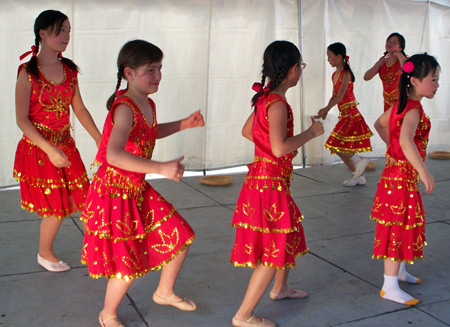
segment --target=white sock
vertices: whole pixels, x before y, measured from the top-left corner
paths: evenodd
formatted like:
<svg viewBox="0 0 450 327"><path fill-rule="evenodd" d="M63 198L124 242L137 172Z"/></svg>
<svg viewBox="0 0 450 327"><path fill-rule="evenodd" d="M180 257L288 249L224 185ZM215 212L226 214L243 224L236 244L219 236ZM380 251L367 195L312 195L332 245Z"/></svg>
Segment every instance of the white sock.
<svg viewBox="0 0 450 327"><path fill-rule="evenodd" d="M355 154L350 158L350 159L356 163L357 162L361 160L361 157L359 155Z"/></svg>
<svg viewBox="0 0 450 327"><path fill-rule="evenodd" d="M406 263L404 262L403 261L400 265L398 278L401 282L402 281L413 284L419 284L421 283L421 279L413 276L406 271L406 266L405 268Z"/></svg>
<svg viewBox="0 0 450 327"><path fill-rule="evenodd" d="M380 296L384 299L390 300L398 303L410 305L415 305L420 301L413 297L402 290L400 288L398 284L398 276L390 276L384 275L384 283L381 291Z"/></svg>

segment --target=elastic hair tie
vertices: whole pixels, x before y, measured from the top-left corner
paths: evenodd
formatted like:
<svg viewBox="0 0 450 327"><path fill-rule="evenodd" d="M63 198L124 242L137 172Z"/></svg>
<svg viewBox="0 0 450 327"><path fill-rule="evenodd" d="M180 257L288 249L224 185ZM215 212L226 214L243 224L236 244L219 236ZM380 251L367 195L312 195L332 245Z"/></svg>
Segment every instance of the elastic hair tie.
<svg viewBox="0 0 450 327"><path fill-rule="evenodd" d="M33 57L37 55L37 49L35 45L32 45L31 47L31 51L28 51L23 54L19 57L19 60L22 60L29 55L32 54Z"/></svg>
<svg viewBox="0 0 450 327"><path fill-rule="evenodd" d="M349 56L347 54L344 59L348 62L349 60Z"/></svg>
<svg viewBox="0 0 450 327"><path fill-rule="evenodd" d="M409 61L410 62L406 62L403 66L403 71L408 74L412 73L415 67L413 62Z"/></svg>
<svg viewBox="0 0 450 327"><path fill-rule="evenodd" d="M266 92L270 91L270 86L272 82L269 82L266 87L263 88L263 85L261 83L257 82L255 82L252 87L253 90L258 93L261 92Z"/></svg>

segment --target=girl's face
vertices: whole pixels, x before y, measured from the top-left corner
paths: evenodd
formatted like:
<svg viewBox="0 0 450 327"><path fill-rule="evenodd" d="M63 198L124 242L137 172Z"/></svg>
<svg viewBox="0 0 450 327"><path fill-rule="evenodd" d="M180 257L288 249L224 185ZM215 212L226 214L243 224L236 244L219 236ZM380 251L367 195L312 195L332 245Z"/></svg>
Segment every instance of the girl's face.
<svg viewBox="0 0 450 327"><path fill-rule="evenodd" d="M399 40L397 36L393 36L386 41L385 49L390 53L401 51L403 50L400 45L400 44Z"/></svg>
<svg viewBox="0 0 450 327"><path fill-rule="evenodd" d="M61 30L57 33L56 26L53 26L53 31L51 27L46 30L41 30L40 33L42 43L53 50L59 52L64 52L69 44L71 27L67 18L61 26Z"/></svg>
<svg viewBox="0 0 450 327"><path fill-rule="evenodd" d="M143 65L139 67L135 70L133 70L134 73L132 78L127 80L135 85L134 86L138 88L141 92L148 94L152 94L157 92L159 87L160 82L162 77L161 71L162 67L162 61L158 61L160 62L155 62L148 64Z"/></svg>
<svg viewBox="0 0 450 327"><path fill-rule="evenodd" d="M425 77L421 80L417 78L412 77L410 77L415 79L414 84L413 83L416 95L421 97L425 97L429 99L432 99L435 95L439 86L439 77L440 71L439 66L434 72L432 71Z"/></svg>
<svg viewBox="0 0 450 327"><path fill-rule="evenodd" d="M333 53L333 52L328 49L327 50L327 56L329 64L333 67L335 67L342 63L343 61L342 55L337 55Z"/></svg>

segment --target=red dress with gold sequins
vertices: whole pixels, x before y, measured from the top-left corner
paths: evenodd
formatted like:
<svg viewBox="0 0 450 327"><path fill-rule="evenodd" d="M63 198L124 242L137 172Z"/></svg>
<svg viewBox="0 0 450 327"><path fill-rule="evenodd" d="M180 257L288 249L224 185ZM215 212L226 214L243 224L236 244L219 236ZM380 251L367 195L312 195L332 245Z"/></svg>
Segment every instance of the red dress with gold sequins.
<svg viewBox="0 0 450 327"><path fill-rule="evenodd" d="M342 101L338 103L339 115L339 120L325 144L325 148L329 149L332 154L341 153L355 153L368 152L372 151L370 138L373 134L361 114L357 108L357 103L353 91L353 82L350 81L347 88ZM337 96L341 86L342 78L346 70L343 70L338 76L336 81L333 86L333 96ZM332 80L334 81L335 72L333 75Z"/></svg>
<svg viewBox="0 0 450 327"><path fill-rule="evenodd" d="M153 124L149 125L139 108L129 97L119 96L115 101L106 119L96 159L100 166L93 178L81 219L87 223L81 262L88 265L90 277L97 278L103 276L109 278L121 278L126 280L141 276L152 270L157 270L173 259L189 245L195 237L192 229L171 204L167 201L145 181L145 174L124 170L108 164L106 154L109 139L113 126L113 120L114 112L119 104L124 104L131 108L134 117L134 121L125 150L135 155L150 160L151 158L157 134L156 111L153 101L148 99L153 111Z"/></svg>
<svg viewBox="0 0 450 327"><path fill-rule="evenodd" d="M83 208L89 186L89 180L85 168L70 132L70 108L77 83L77 71L71 69L63 62L64 78L62 82L56 83L48 79L38 65L39 79L28 73L28 78L32 85L29 112L29 119L37 130L47 141L61 149L67 156L71 163L70 167L58 168L53 165L45 152L34 143L24 134L16 149L13 176L20 182L21 202L22 208L34 212L43 217L52 216L63 218ZM26 64L19 66L19 71L26 68Z"/></svg>
<svg viewBox="0 0 450 327"><path fill-rule="evenodd" d="M414 142L423 161L425 161L427 143L431 125L429 119L425 114L419 101L409 100L402 114L397 114L398 101L393 107L389 123L389 140L390 144L386 154L386 164L380 179L372 208L371 219L377 221L374 244L373 257L378 259L391 258L398 261L404 261L412 263L417 258L423 259L423 248L425 244L425 214L420 193L418 187L419 178L418 173L406 158L399 143L400 132L404 116L408 111L417 108L421 111L421 118L414 136Z"/></svg>
<svg viewBox="0 0 450 327"><path fill-rule="evenodd" d="M256 103L256 112L252 127L252 136L255 147L255 157L253 163L248 165L249 169L236 206L232 221L232 226L236 227L235 243L231 255L231 262L236 266L245 266L254 267L259 263L273 268L280 269L295 267L295 257L305 254L307 250L302 223L303 216L291 196L289 189L291 177L293 153L278 158L273 154L270 145L268 111L271 104L277 101L282 101L286 104L288 112L287 131L287 137L293 136L293 115L290 106L280 95L274 93L262 94Z"/></svg>
<svg viewBox="0 0 450 327"><path fill-rule="evenodd" d="M387 111L391 106L395 104L399 97L398 89L399 81L401 74L402 70L399 59L395 63L390 66L386 63L380 67L379 72L379 76L382 82L383 86L384 111Z"/></svg>

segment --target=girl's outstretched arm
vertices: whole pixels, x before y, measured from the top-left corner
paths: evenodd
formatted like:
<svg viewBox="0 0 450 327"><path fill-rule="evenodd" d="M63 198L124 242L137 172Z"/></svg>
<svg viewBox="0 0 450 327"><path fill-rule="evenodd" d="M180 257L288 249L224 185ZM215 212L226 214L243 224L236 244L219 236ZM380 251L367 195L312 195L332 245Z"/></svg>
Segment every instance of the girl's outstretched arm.
<svg viewBox="0 0 450 327"><path fill-rule="evenodd" d="M426 192L429 193L433 190L435 185L434 180L432 176L428 171L422 159L414 142L414 138L415 132L420 121L421 113L420 109L416 108L408 111L404 116L399 139L401 147L406 158L417 171L420 179L424 184L426 188Z"/></svg>
<svg viewBox="0 0 450 327"><path fill-rule="evenodd" d="M269 133L271 148L274 155L280 157L289 153L293 152L310 140L324 133L323 127L321 123L316 121L312 117L312 126L305 131L287 139L287 126L288 110L286 104L281 101L277 101L269 106L268 110L269 126Z"/></svg>
<svg viewBox="0 0 450 327"><path fill-rule="evenodd" d="M341 102L344 96L347 89L348 85L351 81L351 75L349 71L345 72L342 78L341 84L337 96L332 96L327 106L319 110L317 116L316 114L315 118L319 118L326 119L326 117L329 111L332 108L340 102Z"/></svg>
<svg viewBox="0 0 450 327"><path fill-rule="evenodd" d="M81 94L77 83L75 90L74 96L72 102L72 106L74 113L79 121L90 135L95 141L98 148L100 142L101 134L98 129L92 117L82 101Z"/></svg>
<svg viewBox="0 0 450 327"><path fill-rule="evenodd" d="M125 148L133 123L133 114L131 108L124 104L116 106L113 116L114 125L113 126L107 148L107 159L108 163L119 168L131 171L143 173L154 173L163 175L170 179L178 181L182 178L184 171L184 167L181 163L185 156L183 156L168 162L160 162L146 159L135 155L125 150Z"/></svg>
<svg viewBox="0 0 450 327"><path fill-rule="evenodd" d="M203 116L199 110L184 119L177 121L162 124L158 124L158 130L157 139L163 138L185 129L199 127L201 127L205 125Z"/></svg>
<svg viewBox="0 0 450 327"><path fill-rule="evenodd" d="M22 69L19 74L16 84L15 100L16 108L16 121L18 126L25 135L48 155L49 159L53 165L60 168L70 166L70 162L65 154L62 150L48 142L38 131L29 119L29 108L32 89L32 85L28 78L26 71Z"/></svg>
<svg viewBox="0 0 450 327"><path fill-rule="evenodd" d="M253 142L252 131L252 127L255 115L255 114L254 110L250 116L249 116L242 129L242 136Z"/></svg>
<svg viewBox="0 0 450 327"><path fill-rule="evenodd" d="M374 126L382 140L386 143L387 146L389 146L389 122L390 116L392 109L392 105L391 108L384 112L377 120L374 125Z"/></svg>
<svg viewBox="0 0 450 327"><path fill-rule="evenodd" d="M372 79L375 75L379 73L379 70L382 65L386 62L386 58L384 57L383 57L373 65L364 75L363 79L366 81L368 81Z"/></svg>

